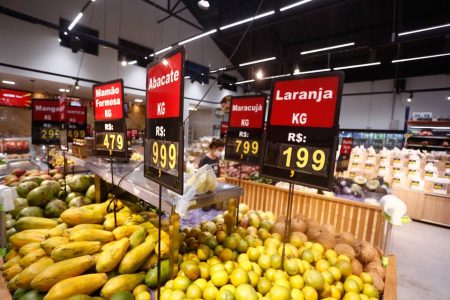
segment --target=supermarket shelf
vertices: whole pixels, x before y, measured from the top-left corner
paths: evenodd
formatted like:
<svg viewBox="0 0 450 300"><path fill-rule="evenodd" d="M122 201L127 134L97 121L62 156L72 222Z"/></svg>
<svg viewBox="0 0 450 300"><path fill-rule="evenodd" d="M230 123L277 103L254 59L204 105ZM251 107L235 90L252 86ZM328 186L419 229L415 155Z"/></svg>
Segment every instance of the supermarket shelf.
<svg viewBox="0 0 450 300"><path fill-rule="evenodd" d="M412 144L407 144L406 147L415 148L433 149L442 149L450 151L450 147L438 146L428 145Z"/></svg>
<svg viewBox="0 0 450 300"><path fill-rule="evenodd" d="M450 139L450 136L422 136L412 135L414 136L410 136L408 139L416 138L423 139Z"/></svg>
<svg viewBox="0 0 450 300"><path fill-rule="evenodd" d="M441 127L445 126L446 127L450 126L450 121L408 121L408 126L428 126Z"/></svg>
<svg viewBox="0 0 450 300"><path fill-rule="evenodd" d="M132 162L128 163L113 163L113 172L114 174L113 181L116 185L121 181L119 187L136 196L148 203L154 206L158 207L159 199L159 185L143 176L143 165L138 162ZM219 183L215 192L199 196L195 196L191 201L190 209L202 207L222 202L231 198L236 198L243 195L243 189L237 186L224 183ZM109 161L95 157L90 157L85 159L81 159L70 154L66 153L66 158L72 160L75 164L83 167L102 178L106 181L111 183L111 166ZM168 213L172 212L177 202L177 196L163 187L162 204L162 210Z"/></svg>

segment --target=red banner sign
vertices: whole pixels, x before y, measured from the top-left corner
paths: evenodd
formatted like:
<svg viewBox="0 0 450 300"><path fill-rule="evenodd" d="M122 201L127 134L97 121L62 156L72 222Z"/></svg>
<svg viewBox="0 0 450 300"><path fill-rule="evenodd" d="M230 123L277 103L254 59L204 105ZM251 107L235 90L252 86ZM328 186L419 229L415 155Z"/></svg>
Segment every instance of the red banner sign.
<svg viewBox="0 0 450 300"><path fill-rule="evenodd" d="M86 122L86 107L68 106L66 106L65 117L66 117L65 122L69 123L78 124L85 124Z"/></svg>
<svg viewBox="0 0 450 300"><path fill-rule="evenodd" d="M16 90L4 89L0 89L0 106L6 106L23 107L27 107L31 106L31 104L32 94L29 92Z"/></svg>
<svg viewBox="0 0 450 300"><path fill-rule="evenodd" d="M181 83L184 79L182 76L182 66L183 64L182 53L177 53L172 56L163 59L160 63L148 68L147 75L147 118L151 119L172 118L179 117L181 112L180 107L180 91Z"/></svg>
<svg viewBox="0 0 450 300"><path fill-rule="evenodd" d="M265 97L245 97L241 98L232 98L230 113L230 127L247 128L262 128L263 124L264 117L264 113Z"/></svg>
<svg viewBox="0 0 450 300"><path fill-rule="evenodd" d="M65 107L63 102L56 100L51 100L33 99L32 121L41 121L46 122L48 121L53 122L62 122L64 118L64 109Z"/></svg>
<svg viewBox="0 0 450 300"><path fill-rule="evenodd" d="M224 135L226 135L227 132L229 127L229 123L227 122L221 122L220 133Z"/></svg>
<svg viewBox="0 0 450 300"><path fill-rule="evenodd" d="M353 142L353 138L343 138L342 141L340 152L341 155L347 155L349 156L351 154Z"/></svg>
<svg viewBox="0 0 450 300"><path fill-rule="evenodd" d="M94 86L94 103L95 121L107 121L121 119L123 116L123 81L121 80L111 82Z"/></svg>
<svg viewBox="0 0 450 300"><path fill-rule="evenodd" d="M272 96L272 103L270 121L271 125L282 126L328 128L335 126L335 116L339 85L339 76L329 76L326 77L279 81L274 84Z"/></svg>

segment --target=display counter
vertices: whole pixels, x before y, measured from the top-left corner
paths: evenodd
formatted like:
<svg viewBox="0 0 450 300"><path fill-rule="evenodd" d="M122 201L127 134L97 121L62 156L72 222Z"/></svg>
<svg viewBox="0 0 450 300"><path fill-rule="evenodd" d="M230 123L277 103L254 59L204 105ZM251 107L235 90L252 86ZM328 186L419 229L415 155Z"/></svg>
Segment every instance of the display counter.
<svg viewBox="0 0 450 300"><path fill-rule="evenodd" d="M111 164L107 160L95 157L90 157L85 159L81 159L70 154L66 154L66 158L72 160L76 166L81 166L108 182L112 182L131 194L158 208L159 200L159 186L154 182L143 177L143 165L138 162L120 163L113 163L113 180L111 180ZM191 201L190 209L202 207L222 202L231 198L236 198L243 195L243 188L227 183L219 183L215 192L199 196L195 196ZM163 188L162 205L161 209L167 213L172 213L176 204L176 197Z"/></svg>

